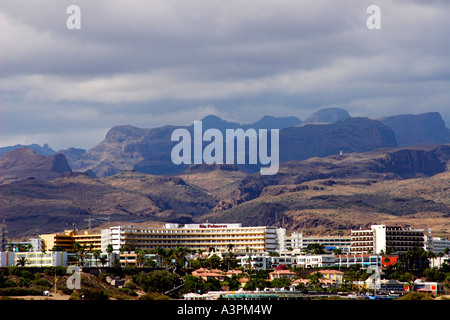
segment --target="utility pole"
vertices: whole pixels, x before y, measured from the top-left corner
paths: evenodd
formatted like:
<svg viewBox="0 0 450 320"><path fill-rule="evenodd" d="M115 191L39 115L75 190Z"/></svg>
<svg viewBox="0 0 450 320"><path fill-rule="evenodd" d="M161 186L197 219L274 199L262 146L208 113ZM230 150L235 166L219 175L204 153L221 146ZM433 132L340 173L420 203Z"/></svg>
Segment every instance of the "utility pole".
<svg viewBox="0 0 450 320"><path fill-rule="evenodd" d="M88 229L91 230L91 223L92 221L109 222L110 220L110 216L109 216L106 218L94 218L90 216L86 219L83 220L88 222Z"/></svg>

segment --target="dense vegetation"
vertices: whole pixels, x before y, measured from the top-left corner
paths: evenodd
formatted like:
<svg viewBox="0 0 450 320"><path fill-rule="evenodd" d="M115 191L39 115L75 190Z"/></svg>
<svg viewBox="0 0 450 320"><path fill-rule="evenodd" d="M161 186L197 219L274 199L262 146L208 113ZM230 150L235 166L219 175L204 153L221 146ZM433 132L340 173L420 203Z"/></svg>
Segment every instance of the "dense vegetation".
<svg viewBox="0 0 450 320"><path fill-rule="evenodd" d="M0 269L0 296L4 298L16 296L35 296L42 295L44 291L57 292L67 295L74 300L82 299L87 300L129 299L154 300L180 298L183 294L191 292L204 293L209 291L232 290L237 290L241 287L245 290L254 290L268 288L286 288L290 286L291 281L284 278L269 281L269 273L273 270L251 270L244 267L239 267L230 245L228 257L223 259L214 254L208 257L202 257L191 260L186 260L187 248L180 248L169 250L160 248L150 251L143 250L138 252L138 262L140 266L130 266L95 269L89 269L96 271L91 273L87 270L81 274L81 289L69 290L66 284L68 276L66 267L34 268L17 266ZM403 254L396 265L387 267L383 271L383 279L392 279L411 284L417 279L421 278L426 281L432 281L443 282L446 290L450 291L450 266L446 263L439 269L429 267L427 259L434 256L426 251L420 249ZM296 273L294 279L304 278L310 280L305 284L300 284L295 288L300 291L307 292L313 291L321 293L338 292L354 292L363 293L368 289L362 289L355 284L359 281L365 281L370 275L359 264L347 269L341 269L344 273L343 283L339 289L331 289L323 288L320 283L321 276L320 269L310 269L294 268L290 270ZM213 279L204 280L191 274L195 270L199 268L216 269L224 272L233 269L240 269L242 273L225 278L221 281ZM417 293L411 293L402 299L428 299L428 296ZM145 255L149 253L156 254L158 262L161 267L156 267L156 262L149 263ZM123 284L117 287L111 284L112 279L123 279ZM322 248L316 246L312 246L307 249L314 253L320 253ZM241 282L242 278L247 279L242 286ZM285 265L278 268L286 269Z"/></svg>

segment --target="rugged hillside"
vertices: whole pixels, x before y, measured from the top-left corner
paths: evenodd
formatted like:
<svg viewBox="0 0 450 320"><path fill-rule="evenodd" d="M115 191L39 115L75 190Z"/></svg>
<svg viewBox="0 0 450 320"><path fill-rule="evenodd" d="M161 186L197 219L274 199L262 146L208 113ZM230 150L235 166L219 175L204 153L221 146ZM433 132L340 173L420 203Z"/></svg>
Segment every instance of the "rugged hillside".
<svg viewBox="0 0 450 320"><path fill-rule="evenodd" d="M450 178L448 170L450 157L450 145L431 145L403 148L382 149L363 153L355 153L287 162L281 165L279 173L273 176L250 175L238 170L235 166L219 165L212 166L196 165L178 175L156 176L133 171L125 171L112 176L91 179L87 174L71 173L50 181L34 179L0 186L0 218L6 220L10 237L30 235L57 231L72 227L73 222L80 228L87 228L87 217L111 216L111 224L126 224L176 222L180 223L213 221L218 222L239 222L245 225L277 225L306 232L347 232L352 228L363 227L372 223L395 222L422 225L444 232L450 232Z"/></svg>
<svg viewBox="0 0 450 320"><path fill-rule="evenodd" d="M241 182L248 174L240 170L235 165L223 165L225 164L217 165L206 165L192 165L184 172L177 175L189 184L194 185L203 189L218 200L226 198L234 190L238 187Z"/></svg>
<svg viewBox="0 0 450 320"><path fill-rule="evenodd" d="M378 121L365 118L349 118L330 124L313 124L296 127L286 128L280 131L280 162L295 160L304 160L313 157L323 157L335 154L357 152L364 152L381 148L396 146L395 136L392 130Z"/></svg>
<svg viewBox="0 0 450 320"><path fill-rule="evenodd" d="M295 228L293 220L289 220L289 212L311 210L341 210L349 212L358 211L397 215L424 212L450 213L448 201L450 194L450 183L446 174L440 195L432 200L432 196L428 194L429 199L423 199L420 194L411 195L403 187L404 195L399 197L388 194L381 196L366 196L360 194L361 188L378 183L389 183L385 181L401 181L405 185L417 183L411 179L424 179L446 172L450 159L450 145L430 145L405 148L387 149L361 153L339 155L322 158L314 158L299 162L295 161L282 164L278 175L270 176L250 175L243 179L240 185L225 199L221 200L208 217L212 221L238 220L246 223L275 224L282 222L289 226ZM339 191L344 185L354 185L353 193L342 195ZM333 221L333 228L347 228L352 226L343 224L335 225ZM335 189L336 194L323 194L322 190ZM316 226L327 223L318 221ZM304 193L313 195L308 197L303 197ZM293 199L292 194L297 195Z"/></svg>
<svg viewBox="0 0 450 320"><path fill-rule="evenodd" d="M75 148L71 147L63 150L60 150L56 153L60 153L64 155L70 167L73 168L75 162L79 160L83 155L85 152L86 154L86 150L79 148Z"/></svg>
<svg viewBox="0 0 450 320"><path fill-rule="evenodd" d="M109 216L112 222L153 221L164 221L191 222L193 216L209 212L217 203L216 199L208 194L202 189L186 183L179 177L171 177L153 176L135 172L122 172L116 175L104 178L91 178L85 174L69 174L63 177L50 181L43 181L36 179L32 179L18 183L0 186L0 206L1 218L6 220L8 227L9 237L15 237L23 235L34 235L38 232L45 233L60 231L72 227L73 222L80 228L87 228L88 224L85 220L90 216L96 217Z"/></svg>
<svg viewBox="0 0 450 320"><path fill-rule="evenodd" d="M294 118L274 118L266 117L254 124L242 126L236 123L226 121L214 116L209 116L204 119L203 129L216 128L223 131L227 128L235 129L241 127L245 130L251 126L281 129L280 134L280 161L301 160L316 156L320 157L332 154L337 154L341 151L348 152L361 152L379 148L396 146L394 134L390 129L378 121L360 118L345 119L332 124L308 125L297 127L285 127L283 126L298 123ZM123 170L133 170L150 174L173 174L180 173L187 169L189 165L174 165L171 160L171 152L177 142L171 142L171 134L177 127L171 126L149 129L141 129L129 126L115 127L109 131L104 141L84 154L73 166L74 170L79 171L92 170L98 176L106 176L118 173ZM239 165L239 169L251 172L258 172L261 165ZM192 132L192 127L184 127Z"/></svg>
<svg viewBox="0 0 450 320"><path fill-rule="evenodd" d="M171 160L171 152L173 148L178 142L171 142L171 134L177 128L185 128L191 131L194 130L192 126L181 127L171 126L166 126L149 129L143 129L130 126L119 126L111 129L107 134L105 140L87 152L77 161L73 165L74 171L82 171L91 170L98 176L107 176L112 175L124 170L134 170L145 173L162 175L180 173L187 169L189 165L174 165ZM208 116L202 119L203 126L203 130L210 128L216 128L220 130L241 128L245 129L250 128L277 128L281 129L291 125L296 125L302 122L294 117L279 118L273 117L265 117L253 124L241 124L227 121L215 116Z"/></svg>
<svg viewBox="0 0 450 320"><path fill-rule="evenodd" d="M80 159L74 162L73 167L73 171L84 171L91 170L98 176L103 176L112 175L124 170L132 170L134 165L135 164L143 159L141 154L127 148L129 144L137 143L143 139L148 130L129 126L118 126L109 130L104 141L82 155Z"/></svg>
<svg viewBox="0 0 450 320"><path fill-rule="evenodd" d="M72 172L63 154L56 154L49 156L44 156L37 154L32 150L26 147L22 147L8 152L0 158L0 184L15 182L25 180L29 178L36 178L42 180L51 180L56 178L67 172Z"/></svg>
<svg viewBox="0 0 450 320"><path fill-rule="evenodd" d="M281 225L291 230L322 232L347 232L352 228L368 226L372 223L397 222L420 226L424 225L443 232L450 232L450 175L450 144L416 144L421 141L447 141L447 130L439 114L431 113L416 116L406 115L376 120L346 117L333 123L322 123L303 124L295 117L278 118L268 117L249 125L226 121L214 116L204 118L203 129L216 128L223 130L227 128L280 128L280 159L282 163L278 173L272 176L262 176L255 172L260 166L209 165L174 166L169 156L176 142L171 142L171 133L178 127L170 126L148 129L125 126L114 127L108 133L105 140L89 151L70 148L47 157L35 153L27 148L17 148L0 158L0 221L6 220L10 236L27 236L70 228L74 222L80 228L87 228L87 217L110 216L112 224L158 224L166 222L240 222L246 225ZM69 157L76 173L72 173L64 153ZM413 146L397 147L397 140L402 145L414 144Z"/></svg>
<svg viewBox="0 0 450 320"><path fill-rule="evenodd" d="M420 144L441 144L450 143L450 129L446 128L443 120L440 114L436 112L427 113L415 115L410 114L393 116L379 119L383 123L391 128L395 133L398 146L410 146Z"/></svg>
<svg viewBox="0 0 450 320"><path fill-rule="evenodd" d="M258 197L227 209L201 217L215 222L238 221L246 225L274 225L284 227L291 231L300 231L306 234L349 234L351 229L366 228L373 224L387 224L410 225L416 228L421 228L427 231L430 227L435 235L450 236L450 176L448 171L432 177L402 180L340 179L323 179L305 182L293 185L285 185L267 186Z"/></svg>

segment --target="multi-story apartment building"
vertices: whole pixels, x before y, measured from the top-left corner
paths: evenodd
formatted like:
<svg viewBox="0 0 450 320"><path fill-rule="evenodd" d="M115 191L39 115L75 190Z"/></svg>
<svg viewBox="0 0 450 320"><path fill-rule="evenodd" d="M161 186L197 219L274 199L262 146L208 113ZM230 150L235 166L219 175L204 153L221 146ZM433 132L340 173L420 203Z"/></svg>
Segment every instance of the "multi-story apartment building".
<svg viewBox="0 0 450 320"><path fill-rule="evenodd" d="M90 251L101 250L101 233L96 233L88 231L85 231L81 233L78 232L74 233L73 238L74 236L74 241L80 244L81 246L86 245L87 251Z"/></svg>
<svg viewBox="0 0 450 320"><path fill-rule="evenodd" d="M54 246L55 247L61 250L68 251L73 249L74 243L74 238L73 236L75 231L71 230L67 230L62 233L48 234L39 235L41 236L39 237L43 240L44 244L45 251L53 250Z"/></svg>
<svg viewBox="0 0 450 320"><path fill-rule="evenodd" d="M302 268L315 268L320 267L318 268L327 267L331 267L335 265L335 255L331 254L316 254L318 255L312 254L307 254L305 255L300 255L296 257L296 261L297 267Z"/></svg>
<svg viewBox="0 0 450 320"><path fill-rule="evenodd" d="M41 252L18 252L10 253L14 254L14 259L16 266L20 259L23 258L25 262L24 267L38 267L61 266L67 266L68 261L67 256L67 252L63 251L50 251L45 253Z"/></svg>
<svg viewBox="0 0 450 320"><path fill-rule="evenodd" d="M426 250L432 251L436 254L441 253L445 253L446 249L450 249L450 240L447 239L443 237L434 237L427 235L426 238L425 246Z"/></svg>
<svg viewBox="0 0 450 320"><path fill-rule="evenodd" d="M332 249L340 249L343 253L350 252L351 238L350 236L305 236L300 232L293 232L290 236L286 236L286 248L291 248L294 250L299 250L303 251L311 244L322 244L324 247Z"/></svg>
<svg viewBox="0 0 450 320"><path fill-rule="evenodd" d="M112 244L114 252L119 252L122 247L126 247L130 250L145 249L153 249L158 247L167 248L185 247L191 250L208 250L212 248L217 251L222 252L228 251L231 244L233 252L242 252L251 251L255 252L278 251L284 249L284 241L285 229L278 229L274 227L263 226L249 227L242 227L241 223L231 224L218 224L207 223L203 224L167 224L162 228L138 228L130 226L116 226L101 230L101 250L105 251L108 245Z"/></svg>
<svg viewBox="0 0 450 320"><path fill-rule="evenodd" d="M365 268L369 267L369 266L373 267L382 268L382 256L377 254L348 254L344 255L335 255L335 266L347 268L354 265L359 265Z"/></svg>
<svg viewBox="0 0 450 320"><path fill-rule="evenodd" d="M382 252L394 252L401 253L419 247L424 248L424 229L413 229L408 226L399 227L401 226L371 225L371 229L365 230L351 230L351 253L366 253L370 252L378 254Z"/></svg>
<svg viewBox="0 0 450 320"><path fill-rule="evenodd" d="M65 233L46 234L40 236L44 243L45 250L51 250L55 247L59 248L60 250L69 251L73 250L75 243L79 243L81 246L86 245L87 252L91 250L91 244L92 246L92 250L101 250L101 233L92 233L88 231L80 232L73 230L67 230L63 232Z"/></svg>

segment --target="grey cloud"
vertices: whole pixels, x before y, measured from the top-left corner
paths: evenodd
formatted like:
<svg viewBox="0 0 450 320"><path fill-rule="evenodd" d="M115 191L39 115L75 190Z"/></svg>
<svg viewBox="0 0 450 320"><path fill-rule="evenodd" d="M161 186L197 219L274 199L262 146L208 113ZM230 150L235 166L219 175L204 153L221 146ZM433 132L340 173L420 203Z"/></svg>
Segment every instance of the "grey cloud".
<svg viewBox="0 0 450 320"><path fill-rule="evenodd" d="M66 9L73 1L49 0L43 5L33 1L1 1L0 26L2 30L0 67L2 71L2 119L2 137L28 139L30 143L51 141L31 141L61 136L63 128L67 128L64 140L76 141L76 129L98 135L107 128L120 123L146 127L195 120L210 112L235 120L254 121L266 114L306 116L315 109L328 106L344 106L354 115L376 116L415 112L439 111L449 121L450 66L448 62L450 31L450 3L441 1L375 1L382 8L382 30L371 31L366 28L366 8L374 1L277 1L267 0L221 1L217 0L167 1L76 1L82 11L82 30L70 31L65 27ZM81 147L93 142L83 139Z"/></svg>

